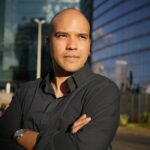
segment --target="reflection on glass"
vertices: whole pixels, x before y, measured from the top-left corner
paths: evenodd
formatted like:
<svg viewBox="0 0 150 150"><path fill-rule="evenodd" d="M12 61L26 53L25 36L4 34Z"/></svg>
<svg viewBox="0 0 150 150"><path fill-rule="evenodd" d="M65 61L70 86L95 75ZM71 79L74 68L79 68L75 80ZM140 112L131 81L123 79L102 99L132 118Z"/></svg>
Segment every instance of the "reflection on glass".
<svg viewBox="0 0 150 150"><path fill-rule="evenodd" d="M36 73L37 39L37 30L38 32L37 26L33 20L36 18L43 18L47 20L47 23L43 25L43 36L42 43L43 41L42 52L42 73L45 74L50 68L50 59L46 52L44 44L45 44L44 39L49 29L49 23L52 18L56 13L65 8L72 7L79 8L79 0L37 0L33 1L25 0L17 0L9 1L0 1L0 58L0 82L5 81L16 81L20 82L21 81L32 80L36 78Z"/></svg>
<svg viewBox="0 0 150 150"><path fill-rule="evenodd" d="M150 63L150 41L149 43L150 37L150 24L149 20L150 14L149 12L150 8L150 1L146 0L140 1L120 1L111 2L113 1L106 1L101 5L97 6L93 13L92 44L92 61L93 67L98 64L102 65L106 76L116 81L116 68L117 70L116 62L121 60L127 62L128 70L128 74L132 69L134 77L134 84L140 84L143 88L147 86L150 81L150 73L149 69ZM95 3L93 9L96 5Z"/></svg>

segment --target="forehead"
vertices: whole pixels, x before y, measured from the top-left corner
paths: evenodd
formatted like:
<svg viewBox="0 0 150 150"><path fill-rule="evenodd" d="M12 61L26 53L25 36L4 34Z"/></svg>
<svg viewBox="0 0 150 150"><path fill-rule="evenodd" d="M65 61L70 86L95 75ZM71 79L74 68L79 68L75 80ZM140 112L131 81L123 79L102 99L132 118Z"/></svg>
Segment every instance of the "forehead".
<svg viewBox="0 0 150 150"><path fill-rule="evenodd" d="M89 24L87 20L80 12L72 11L66 11L68 12L61 13L57 16L54 18L53 23L53 28L56 32L56 30L62 30L73 31L82 32L80 31L85 32L89 32L90 28Z"/></svg>

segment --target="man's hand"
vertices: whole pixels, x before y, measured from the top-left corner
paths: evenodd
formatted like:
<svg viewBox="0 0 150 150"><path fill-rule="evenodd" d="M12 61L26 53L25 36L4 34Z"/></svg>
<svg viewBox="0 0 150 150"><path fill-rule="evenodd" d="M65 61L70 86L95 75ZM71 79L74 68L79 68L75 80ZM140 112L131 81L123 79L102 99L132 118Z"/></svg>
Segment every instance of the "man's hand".
<svg viewBox="0 0 150 150"><path fill-rule="evenodd" d="M85 114L83 115L76 120L73 124L71 128L71 131L74 135L76 133L83 127L91 121L91 117L87 117L87 115Z"/></svg>
<svg viewBox="0 0 150 150"><path fill-rule="evenodd" d="M17 138L17 141L19 145L20 145L27 150L33 150L36 142L37 137L39 133L34 131L28 130L22 135L24 136Z"/></svg>

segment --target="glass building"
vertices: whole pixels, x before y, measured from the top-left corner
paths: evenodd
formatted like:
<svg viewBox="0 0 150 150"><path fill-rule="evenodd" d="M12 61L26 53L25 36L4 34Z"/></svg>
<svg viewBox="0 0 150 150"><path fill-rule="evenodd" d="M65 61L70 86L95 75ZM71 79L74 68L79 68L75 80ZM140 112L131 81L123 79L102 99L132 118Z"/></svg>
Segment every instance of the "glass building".
<svg viewBox="0 0 150 150"><path fill-rule="evenodd" d="M48 24L54 15L61 10L70 7L79 8L79 0L4 0L6 1L1 0L0 3L0 82L12 81L19 82L25 81L32 80L36 78L36 72L37 50L37 38L38 26L33 19L37 18L43 18L47 21L42 27L42 38L43 36L42 43L43 41L42 48L42 74L49 70L50 64L49 55L46 54L45 45L44 39L49 29L49 24Z"/></svg>
<svg viewBox="0 0 150 150"><path fill-rule="evenodd" d="M93 3L93 8L92 29L92 57L91 57L93 69L95 72L103 74L114 80L118 85L119 87L130 84L130 86L137 87L144 89L150 84L150 0L118 0L112 1L114 0L94 0Z"/></svg>

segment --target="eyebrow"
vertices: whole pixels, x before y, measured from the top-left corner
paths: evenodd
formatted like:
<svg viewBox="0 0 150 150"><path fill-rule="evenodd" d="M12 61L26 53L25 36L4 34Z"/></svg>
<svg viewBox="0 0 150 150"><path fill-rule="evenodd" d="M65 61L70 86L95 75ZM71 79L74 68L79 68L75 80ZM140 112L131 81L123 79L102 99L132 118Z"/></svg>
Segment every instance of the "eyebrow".
<svg viewBox="0 0 150 150"><path fill-rule="evenodd" d="M87 37L89 37L89 34L85 33L79 33L79 35Z"/></svg>
<svg viewBox="0 0 150 150"><path fill-rule="evenodd" d="M69 34L67 32L59 31L58 31L54 33L55 35L60 34Z"/></svg>
<svg viewBox="0 0 150 150"><path fill-rule="evenodd" d="M53 34L57 35L60 34L69 34L67 32L61 31L57 31ZM89 37L89 34L85 33L76 33L81 36Z"/></svg>

